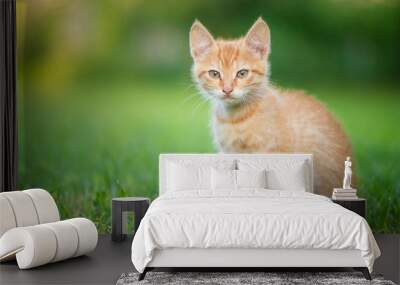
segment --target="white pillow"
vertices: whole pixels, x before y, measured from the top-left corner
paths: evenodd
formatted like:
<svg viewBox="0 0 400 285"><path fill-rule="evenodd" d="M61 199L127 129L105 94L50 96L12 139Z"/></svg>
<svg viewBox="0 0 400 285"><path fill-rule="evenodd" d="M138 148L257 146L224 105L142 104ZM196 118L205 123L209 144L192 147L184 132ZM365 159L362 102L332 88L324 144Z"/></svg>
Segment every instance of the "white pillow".
<svg viewBox="0 0 400 285"><path fill-rule="evenodd" d="M267 181L266 170L248 170L250 171L243 170L239 170L219 169L211 168L211 186L212 190L238 190L242 188L267 188Z"/></svg>
<svg viewBox="0 0 400 285"><path fill-rule="evenodd" d="M237 162L239 170L245 170L249 171L260 170L265 169L267 176L267 189L276 190L301 191L306 191L309 182L306 176L307 166L305 161L282 159L241 159Z"/></svg>
<svg viewBox="0 0 400 285"><path fill-rule="evenodd" d="M238 189L243 188L267 188L267 172L264 168L263 170L236 170L236 175L237 187Z"/></svg>
<svg viewBox="0 0 400 285"><path fill-rule="evenodd" d="M183 165L170 162L168 165L167 187L168 191L179 191L192 190L209 189L211 188L210 183L210 173L211 167L205 167L189 165Z"/></svg>
<svg viewBox="0 0 400 285"><path fill-rule="evenodd" d="M236 170L224 169L218 169L212 168L211 173L211 186L212 190L222 190L220 189L229 190L235 190L236 188Z"/></svg>
<svg viewBox="0 0 400 285"><path fill-rule="evenodd" d="M268 189L279 190L302 191L306 191L305 187L306 183L305 176L305 167L304 163L296 165L296 167L284 169L272 169L267 172Z"/></svg>

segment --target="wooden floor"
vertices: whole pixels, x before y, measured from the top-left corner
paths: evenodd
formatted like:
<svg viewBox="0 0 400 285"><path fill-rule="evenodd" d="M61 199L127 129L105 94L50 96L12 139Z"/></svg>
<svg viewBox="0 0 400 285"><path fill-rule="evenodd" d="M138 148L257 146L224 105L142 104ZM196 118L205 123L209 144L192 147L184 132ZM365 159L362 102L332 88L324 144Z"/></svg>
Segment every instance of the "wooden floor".
<svg viewBox="0 0 400 285"><path fill-rule="evenodd" d="M0 285L17 284L115 284L121 274L125 272L130 272L135 271L130 259L130 249L131 243L130 239L120 243L112 242L109 235L103 235L99 237L99 242L95 251L87 256L80 257L28 270L19 270L15 262L11 262L0 264ZM393 281L396 283L400 283L400 235L381 235L377 234L376 238L382 252L382 256L376 261L374 271L383 274L385 278Z"/></svg>

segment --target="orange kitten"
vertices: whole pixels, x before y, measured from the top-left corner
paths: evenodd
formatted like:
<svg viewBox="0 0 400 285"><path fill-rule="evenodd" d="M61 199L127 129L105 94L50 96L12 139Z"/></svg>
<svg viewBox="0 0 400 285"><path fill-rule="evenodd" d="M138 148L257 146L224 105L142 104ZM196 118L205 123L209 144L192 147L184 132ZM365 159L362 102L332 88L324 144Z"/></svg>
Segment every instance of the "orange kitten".
<svg viewBox="0 0 400 285"><path fill-rule="evenodd" d="M251 28L245 37L235 40L229 40L215 39L200 22L195 21L190 32L190 42L191 54L194 60L193 70L193 76L202 94L212 102L213 111L212 120L212 127L215 144L221 152L232 153L314 153L315 183L315 193L330 196L334 187L340 186L343 174L343 162L347 156L351 156L351 147L349 141L340 124L322 104L312 97L306 95L301 91L284 91L270 85L268 81L269 70L268 57L270 50L270 34L268 26L260 17Z"/></svg>

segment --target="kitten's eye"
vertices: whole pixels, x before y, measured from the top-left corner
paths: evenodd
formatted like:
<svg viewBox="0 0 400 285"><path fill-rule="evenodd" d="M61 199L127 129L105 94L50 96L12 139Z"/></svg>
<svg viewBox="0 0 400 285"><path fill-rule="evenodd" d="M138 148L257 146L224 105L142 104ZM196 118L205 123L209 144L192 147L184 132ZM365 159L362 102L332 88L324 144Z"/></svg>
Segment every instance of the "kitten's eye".
<svg viewBox="0 0 400 285"><path fill-rule="evenodd" d="M248 71L247 69L243 69L238 71L236 76L238 77L236 78L243 78L247 76L248 75Z"/></svg>
<svg viewBox="0 0 400 285"><path fill-rule="evenodd" d="M220 73L218 71L214 70L209 70L208 72L210 77L214 79L220 79Z"/></svg>

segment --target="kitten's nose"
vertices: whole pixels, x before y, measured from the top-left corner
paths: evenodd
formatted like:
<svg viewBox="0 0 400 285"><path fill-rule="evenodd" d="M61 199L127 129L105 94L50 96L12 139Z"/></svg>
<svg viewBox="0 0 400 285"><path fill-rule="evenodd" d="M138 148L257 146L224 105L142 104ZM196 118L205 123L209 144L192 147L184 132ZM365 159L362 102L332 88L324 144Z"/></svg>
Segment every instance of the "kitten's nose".
<svg viewBox="0 0 400 285"><path fill-rule="evenodd" d="M224 86L222 91L227 95L229 96L232 92L233 90L233 88L229 86Z"/></svg>

